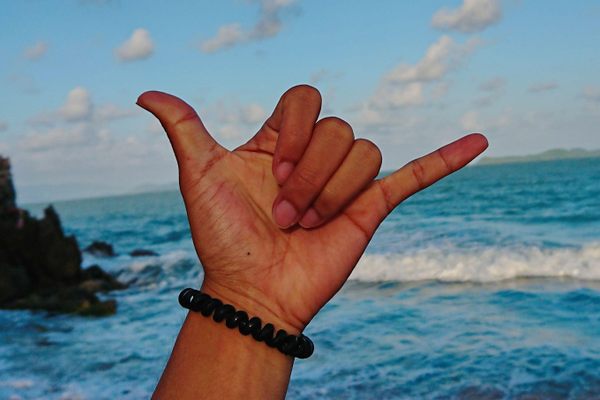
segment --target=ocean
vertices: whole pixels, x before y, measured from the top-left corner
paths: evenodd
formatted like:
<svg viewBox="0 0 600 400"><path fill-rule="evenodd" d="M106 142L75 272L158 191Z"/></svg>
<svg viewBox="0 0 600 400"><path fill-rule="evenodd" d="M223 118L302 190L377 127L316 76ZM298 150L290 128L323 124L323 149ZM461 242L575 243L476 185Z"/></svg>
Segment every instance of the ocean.
<svg viewBox="0 0 600 400"><path fill-rule="evenodd" d="M600 158L533 163L469 167L406 201L383 223L347 284L308 326L305 333L315 341L315 356L295 363L287 398L293 399L600 399ZM192 245L182 200L176 191L54 203L67 232L74 234L82 247L97 239L111 242L119 255L111 259L85 255L84 266L98 263L120 279L133 282L127 290L107 294L118 301L118 314L103 319L22 311L0 311L0 399L148 399L162 371L186 312L177 303L178 292L186 286L199 287L203 274ZM157 257L132 258L127 254L136 247L157 251ZM28 208L38 216L45 205L32 205Z"/></svg>

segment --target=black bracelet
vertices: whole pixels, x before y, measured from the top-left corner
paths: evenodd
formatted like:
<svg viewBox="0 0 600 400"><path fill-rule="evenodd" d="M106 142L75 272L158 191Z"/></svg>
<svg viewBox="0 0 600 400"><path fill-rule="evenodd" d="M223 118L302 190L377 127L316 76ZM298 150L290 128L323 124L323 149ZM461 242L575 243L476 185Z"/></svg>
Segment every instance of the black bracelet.
<svg viewBox="0 0 600 400"><path fill-rule="evenodd" d="M237 311L233 305L225 304L221 301L197 290L190 288L186 288L179 294L179 302L183 307L193 311L201 313L204 317L211 317L216 322L220 322L225 321L225 325L231 329L237 328L242 335L246 336L250 335L257 341L263 341L270 347L278 349L283 354L303 359L310 357L313 353L314 349L314 345L312 341L302 333L296 336L287 333L285 330L281 329L276 332L275 328L272 324L268 323L263 326L260 318L256 317L249 318L248 314L244 311Z"/></svg>

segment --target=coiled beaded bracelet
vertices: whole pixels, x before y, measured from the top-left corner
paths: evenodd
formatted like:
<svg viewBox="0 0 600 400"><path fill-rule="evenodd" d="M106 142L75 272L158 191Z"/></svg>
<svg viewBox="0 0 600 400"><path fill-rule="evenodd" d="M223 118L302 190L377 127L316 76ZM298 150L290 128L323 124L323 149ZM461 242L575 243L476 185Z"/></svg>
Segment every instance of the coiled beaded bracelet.
<svg viewBox="0 0 600 400"><path fill-rule="evenodd" d="M314 349L314 344L309 338L302 334L296 335L288 334L285 330L281 329L276 332L273 324L268 323L263 326L260 318L256 317L249 318L248 314L244 311L237 311L233 305L225 304L220 300L212 297L207 294L191 288L186 288L179 294L179 302L183 307L193 311L201 313L204 317L211 317L214 321L219 323L225 320L225 325L231 329L237 328L242 335L246 336L250 335L257 341L263 341L270 347L278 349L283 354L303 359L310 357L313 353Z"/></svg>

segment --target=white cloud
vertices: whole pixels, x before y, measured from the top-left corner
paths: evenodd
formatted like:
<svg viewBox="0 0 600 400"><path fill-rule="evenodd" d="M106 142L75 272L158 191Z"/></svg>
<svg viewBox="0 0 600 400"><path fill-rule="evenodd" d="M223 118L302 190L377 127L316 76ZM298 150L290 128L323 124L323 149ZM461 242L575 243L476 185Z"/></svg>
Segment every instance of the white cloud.
<svg viewBox="0 0 600 400"><path fill-rule="evenodd" d="M441 79L447 74L449 70L459 64L461 60L475 50L482 42L478 39L471 39L463 44L457 44L453 39L448 36L444 35L429 47L424 57L420 61L413 65L407 64L400 64L389 73L386 78L390 82L427 82Z"/></svg>
<svg viewBox="0 0 600 400"><path fill-rule="evenodd" d="M486 92L497 92L503 89L506 85L506 81L504 78L500 77L496 77L488 80L482 83L479 87L480 90Z"/></svg>
<svg viewBox="0 0 600 400"><path fill-rule="evenodd" d="M22 73L15 73L8 76L8 81L16 87L20 91L27 94L36 94L40 92L40 90L32 76Z"/></svg>
<svg viewBox="0 0 600 400"><path fill-rule="evenodd" d="M440 124L439 120L425 115L433 109L442 110L444 106L443 99L447 94L450 86L449 77L452 71L459 67L482 43L479 39L473 38L464 42L457 42L447 36L442 36L431 44L421 59L412 64L403 62L382 76L372 95L363 103L349 110L353 115L350 119L356 126L358 132L362 131L381 136L383 141L407 144L410 139L424 132L445 132L448 128L447 124Z"/></svg>
<svg viewBox="0 0 600 400"><path fill-rule="evenodd" d="M506 85L506 80L502 77L495 77L483 82L479 86L479 91L486 93L481 97L477 98L474 102L475 105L479 107L486 107L491 105L499 99L503 92Z"/></svg>
<svg viewBox="0 0 600 400"><path fill-rule="evenodd" d="M467 131L474 132L482 130L483 124L479 120L478 114L474 111L468 111L461 117L460 124L463 130Z"/></svg>
<svg viewBox="0 0 600 400"><path fill-rule="evenodd" d="M61 127L51 128L50 130L41 132L35 132L28 134L21 140L20 145L23 150L31 152L45 151L60 148L68 148L89 143L93 138L89 131L89 126L85 123L70 127Z"/></svg>
<svg viewBox="0 0 600 400"><path fill-rule="evenodd" d="M473 132L483 132L488 133L507 127L512 124L514 117L511 116L512 112L510 110L506 110L499 114L495 114L492 116L482 117L478 112L470 110L464 113L460 120L460 126L464 131Z"/></svg>
<svg viewBox="0 0 600 400"><path fill-rule="evenodd" d="M252 103L242 108L242 112L241 121L247 124L254 124L258 123L263 122L266 116L265 110L259 105L255 103Z"/></svg>
<svg viewBox="0 0 600 400"><path fill-rule="evenodd" d="M242 105L235 102L231 103L226 103L223 101L219 101L210 109L209 115L215 115L215 122L217 126L217 132L223 139L232 139L249 136L249 132L258 128L265 120L267 115L263 107L255 103L251 103Z"/></svg>
<svg viewBox="0 0 600 400"><path fill-rule="evenodd" d="M0 121L0 132L6 131L8 128L8 124L6 122L2 121Z"/></svg>
<svg viewBox="0 0 600 400"><path fill-rule="evenodd" d="M372 100L372 102L375 106L397 108L399 107L414 106L420 105L424 103L424 92L423 83L419 82L412 82L405 85L384 84L380 86Z"/></svg>
<svg viewBox="0 0 600 400"><path fill-rule="evenodd" d="M465 33L478 32L497 22L501 19L502 15L500 0L463 0L462 5L455 9L442 9L435 13L432 19L432 25L439 29L454 30Z"/></svg>
<svg viewBox="0 0 600 400"><path fill-rule="evenodd" d="M151 56L154 51L154 44L148 31L142 28L134 30L130 38L125 41L122 45L115 50L115 54L120 61L126 62L145 59Z"/></svg>
<svg viewBox="0 0 600 400"><path fill-rule="evenodd" d="M260 15L259 19L251 29L245 30L237 23L232 23L221 26L214 37L202 41L199 48L206 53L212 53L232 47L245 42L258 41L276 36L282 30L282 23L280 14L283 9L287 8L293 4L295 0L260 0Z"/></svg>
<svg viewBox="0 0 600 400"><path fill-rule="evenodd" d="M449 89L450 85L449 83L445 82L439 82L434 85L433 86L430 93L432 99L434 100L438 100L444 97L447 93Z"/></svg>
<svg viewBox="0 0 600 400"><path fill-rule="evenodd" d="M40 195L44 199L99 195L113 193L124 193L132 190L132 181L135 186L150 183L163 183L176 181L176 164L166 136L148 136L122 129L116 131L108 130L90 122L82 122L74 124L65 124L58 128L38 132L34 131L22 138L14 138L15 142L10 151L11 158L20 177L17 183L20 198L35 202Z"/></svg>
<svg viewBox="0 0 600 400"><path fill-rule="evenodd" d="M541 82L533 84L528 88L528 92L535 93L539 93L553 90L557 88L558 84L554 82Z"/></svg>
<svg viewBox="0 0 600 400"><path fill-rule="evenodd" d="M48 49L48 43L40 41L25 49L23 56L27 59L33 61L37 60L44 56Z"/></svg>
<svg viewBox="0 0 600 400"><path fill-rule="evenodd" d="M478 98L473 101L474 105L478 107L487 107L491 105L496 101L498 96L497 96L493 93L486 95Z"/></svg>
<svg viewBox="0 0 600 400"><path fill-rule="evenodd" d="M78 86L69 91L65 103L56 110L35 115L28 120L31 130L19 143L19 147L26 152L36 152L57 151L68 148L76 147L80 149L106 142L110 136L105 125L112 120L129 117L135 115L134 109L124 109L109 103L96 106L88 90L82 86Z"/></svg>
<svg viewBox="0 0 600 400"><path fill-rule="evenodd" d="M146 125L146 129L145 130L149 133L153 135L160 135L158 134L164 135L165 133L164 129L160 123L156 118L152 118Z"/></svg>
<svg viewBox="0 0 600 400"><path fill-rule="evenodd" d="M135 113L133 109L125 109L113 104L104 104L104 105L97 107L93 115L93 120L103 121L107 121L124 118L130 117L134 115Z"/></svg>
<svg viewBox="0 0 600 400"><path fill-rule="evenodd" d="M600 105L600 86L589 85L585 87L584 86L582 93L583 98L589 102L592 103L596 103Z"/></svg>
<svg viewBox="0 0 600 400"><path fill-rule="evenodd" d="M202 51L206 53L212 53L225 48L231 47L245 40L246 35L242 30L239 24L235 23L226 25L220 27L215 37L205 40L201 45Z"/></svg>
<svg viewBox="0 0 600 400"><path fill-rule="evenodd" d="M65 120L74 121L90 119L93 108L89 93L84 87L78 86L73 89L68 93L66 102L59 111L59 113Z"/></svg>
<svg viewBox="0 0 600 400"><path fill-rule="evenodd" d="M365 108L388 109L394 109L402 107L418 106L426 103L428 98L432 100L437 100L443 97L447 91L448 85L443 80L450 71L455 68L471 53L480 45L479 39L471 39L464 43L457 43L451 38L447 36L442 36L428 48L423 58L414 64L401 63L382 78L375 92Z"/></svg>
<svg viewBox="0 0 600 400"><path fill-rule="evenodd" d="M66 101L58 110L47 112L43 112L33 116L28 119L28 124L34 127L52 127L62 122L84 122L103 123L114 120L134 116L135 112L133 108L122 108L114 104L104 104L97 106L94 103L88 90L82 86L78 86L69 91Z"/></svg>
<svg viewBox="0 0 600 400"><path fill-rule="evenodd" d="M338 71L338 72L331 71L323 68L312 73L309 80L311 84L315 84L320 83L324 81L332 80L340 78L342 75L342 73Z"/></svg>

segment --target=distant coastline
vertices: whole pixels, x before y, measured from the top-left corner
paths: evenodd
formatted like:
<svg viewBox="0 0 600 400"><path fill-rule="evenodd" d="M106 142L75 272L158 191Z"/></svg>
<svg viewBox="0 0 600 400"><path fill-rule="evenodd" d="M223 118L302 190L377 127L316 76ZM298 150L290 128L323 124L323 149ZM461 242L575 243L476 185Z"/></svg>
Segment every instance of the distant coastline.
<svg viewBox="0 0 600 400"><path fill-rule="evenodd" d="M127 196L150 193L179 191L178 181L173 182L140 184L130 188L105 186L99 189L98 185L77 185L77 190L73 190L73 185L64 185L52 183L41 185L19 185L21 204L32 207L60 202ZM472 166L479 166L548 161L571 159L600 158L600 150L587 150L579 148L573 149L554 149L531 155L495 157L484 157ZM393 170L383 170L378 177L380 178L393 172Z"/></svg>
<svg viewBox="0 0 600 400"><path fill-rule="evenodd" d="M483 157L476 165L492 165L514 163L520 163L544 161L549 161L569 159L596 158L600 157L600 150L589 150L578 148L573 149L553 149L539 153L530 155L518 156L490 157Z"/></svg>

